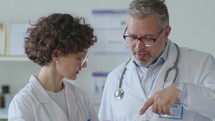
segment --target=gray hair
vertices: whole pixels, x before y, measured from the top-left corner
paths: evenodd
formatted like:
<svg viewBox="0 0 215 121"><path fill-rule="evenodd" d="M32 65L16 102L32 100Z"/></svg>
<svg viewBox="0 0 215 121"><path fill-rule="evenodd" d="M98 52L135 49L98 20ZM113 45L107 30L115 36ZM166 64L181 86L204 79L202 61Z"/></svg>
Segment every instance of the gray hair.
<svg viewBox="0 0 215 121"><path fill-rule="evenodd" d="M167 7L165 3L165 0L134 0L130 3L127 13L128 15L139 18L144 18L150 15L155 15L160 19L161 25L163 28L169 25L169 16Z"/></svg>

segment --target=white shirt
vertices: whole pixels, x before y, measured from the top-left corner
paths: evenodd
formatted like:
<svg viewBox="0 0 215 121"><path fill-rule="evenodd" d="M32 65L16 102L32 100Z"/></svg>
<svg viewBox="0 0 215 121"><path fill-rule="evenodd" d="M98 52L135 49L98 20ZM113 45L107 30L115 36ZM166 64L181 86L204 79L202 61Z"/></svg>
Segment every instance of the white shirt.
<svg viewBox="0 0 215 121"><path fill-rule="evenodd" d="M67 102L66 98L65 89L63 89L59 92L55 92L47 91L46 89L46 91L51 98L58 104L65 113L68 118L69 118L69 114Z"/></svg>

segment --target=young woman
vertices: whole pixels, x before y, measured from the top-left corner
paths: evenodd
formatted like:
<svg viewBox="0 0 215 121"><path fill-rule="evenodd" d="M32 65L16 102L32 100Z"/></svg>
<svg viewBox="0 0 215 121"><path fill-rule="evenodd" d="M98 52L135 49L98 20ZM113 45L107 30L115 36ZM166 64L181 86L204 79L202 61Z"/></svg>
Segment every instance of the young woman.
<svg viewBox="0 0 215 121"><path fill-rule="evenodd" d="M98 121L97 115L94 110L85 92L84 92L77 87L63 80L65 78L71 80L75 80L81 69L87 66L87 58L88 48L94 44L97 40L90 25L85 23L85 18L76 18L68 14L62 14L56 13L46 17L40 18L37 23L33 25L27 31L28 35L25 39L25 52L30 60L40 65L41 69L39 73L31 76L29 82L13 99L9 107L9 121Z"/></svg>

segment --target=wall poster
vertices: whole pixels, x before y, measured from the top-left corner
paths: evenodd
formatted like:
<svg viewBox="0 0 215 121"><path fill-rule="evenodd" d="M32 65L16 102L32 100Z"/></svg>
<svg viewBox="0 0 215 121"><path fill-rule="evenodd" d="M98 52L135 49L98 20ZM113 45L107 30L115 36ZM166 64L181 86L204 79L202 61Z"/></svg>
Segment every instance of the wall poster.
<svg viewBox="0 0 215 121"><path fill-rule="evenodd" d="M114 56L129 55L129 51L128 46L124 40L123 37L123 33L126 27L126 11L124 10L93 10L92 13L93 18L93 22L92 24L95 29L95 33L97 37L98 41L93 48L93 55L98 56L105 56L107 55Z"/></svg>

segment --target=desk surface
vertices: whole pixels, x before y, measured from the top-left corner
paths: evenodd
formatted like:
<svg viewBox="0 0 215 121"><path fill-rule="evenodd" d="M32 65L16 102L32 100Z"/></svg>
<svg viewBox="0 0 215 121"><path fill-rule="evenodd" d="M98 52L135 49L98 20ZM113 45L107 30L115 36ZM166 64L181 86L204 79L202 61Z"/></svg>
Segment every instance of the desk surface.
<svg viewBox="0 0 215 121"><path fill-rule="evenodd" d="M8 117L8 109L4 108L0 108L0 119L7 119Z"/></svg>

